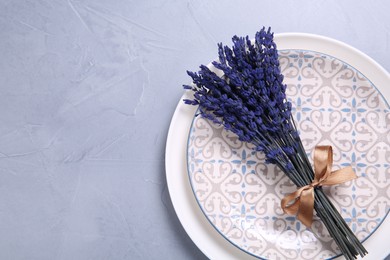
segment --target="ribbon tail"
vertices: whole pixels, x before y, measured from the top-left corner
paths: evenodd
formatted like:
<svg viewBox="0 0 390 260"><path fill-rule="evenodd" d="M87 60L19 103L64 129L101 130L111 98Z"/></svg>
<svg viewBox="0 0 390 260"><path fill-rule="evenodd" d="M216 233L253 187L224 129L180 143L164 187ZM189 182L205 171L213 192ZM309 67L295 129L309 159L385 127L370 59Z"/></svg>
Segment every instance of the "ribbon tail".
<svg viewBox="0 0 390 260"><path fill-rule="evenodd" d="M303 190L300 197L300 201L301 201L297 217L306 227L310 228L312 224L313 220L314 202L314 189L310 189L306 190Z"/></svg>

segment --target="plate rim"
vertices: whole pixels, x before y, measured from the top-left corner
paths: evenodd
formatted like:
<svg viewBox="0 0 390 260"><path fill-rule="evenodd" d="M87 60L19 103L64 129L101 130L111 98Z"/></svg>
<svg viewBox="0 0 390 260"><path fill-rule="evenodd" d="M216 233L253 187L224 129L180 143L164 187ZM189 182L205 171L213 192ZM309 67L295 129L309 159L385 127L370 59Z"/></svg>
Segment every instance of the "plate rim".
<svg viewBox="0 0 390 260"><path fill-rule="evenodd" d="M188 134L192 123L192 119L196 111L196 107L192 106L184 105L181 99L190 97L189 92L185 92L175 109L170 125L167 138L165 154L165 164L168 190L177 216L183 227L192 240L203 253L211 259L260 259L245 252L233 245L222 236L218 232L209 222L200 208L192 191L187 171L187 156L186 151ZM302 49L320 52L337 58L349 64L361 72L378 90L384 97L387 102L390 102L390 88L385 86L390 84L390 74L379 64L367 55L353 47L337 40L320 35L303 33L281 33L275 35L275 41L279 49ZM390 251L380 246L374 240L387 237L385 231L390 229L390 221L388 216L380 226L364 243L369 253L364 259L372 259L385 258Z"/></svg>

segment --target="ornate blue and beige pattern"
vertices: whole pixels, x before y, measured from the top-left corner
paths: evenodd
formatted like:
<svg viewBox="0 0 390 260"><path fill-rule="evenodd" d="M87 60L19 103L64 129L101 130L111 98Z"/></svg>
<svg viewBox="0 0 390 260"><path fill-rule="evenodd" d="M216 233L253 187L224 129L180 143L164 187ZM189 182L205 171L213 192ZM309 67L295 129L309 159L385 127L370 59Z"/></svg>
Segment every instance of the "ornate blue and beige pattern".
<svg viewBox="0 0 390 260"><path fill-rule="evenodd" d="M280 63L288 88L287 93L293 103L294 115L306 150L311 158L313 149L317 144L332 145L334 150L334 169L351 164L359 178L340 185L324 188L329 196L359 239L364 240L377 228L389 212L390 203L390 112L388 104L376 89L366 78L353 68L335 58L322 54L309 51L288 50L280 52ZM280 199L288 193L293 192L296 188L283 173L272 165L265 165L262 154L253 152L250 145L239 141L235 135L199 117L195 117L190 133L188 148L188 167L192 188L203 212L220 233L241 249L259 257L274 259L322 259L337 256L339 252L320 220L316 219L310 231L292 216L285 215L280 208Z"/></svg>

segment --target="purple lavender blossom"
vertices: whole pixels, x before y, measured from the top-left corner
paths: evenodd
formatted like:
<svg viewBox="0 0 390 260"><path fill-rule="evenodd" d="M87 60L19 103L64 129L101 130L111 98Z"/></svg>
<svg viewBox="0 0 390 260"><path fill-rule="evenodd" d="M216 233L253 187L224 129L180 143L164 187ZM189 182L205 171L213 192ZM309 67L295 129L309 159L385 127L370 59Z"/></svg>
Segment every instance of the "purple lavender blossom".
<svg viewBox="0 0 390 260"><path fill-rule="evenodd" d="M219 60L212 63L215 68L223 72L223 76L221 77L202 64L198 72L186 71L193 81L193 85L183 85L185 89L194 91L194 99L184 99L186 104L199 106L199 115L217 124L221 124L228 130L236 134L240 140L254 144L256 151L265 152L266 162L276 164L299 188L311 183L314 177L314 173L302 144L291 113L291 104L286 98L286 87L279 67L278 52L270 29L263 28L256 34L254 44L248 38L233 36L233 48L218 43L218 50ZM329 231L331 235L347 259L354 259L357 254L364 256L367 252L320 188L315 188L315 210Z"/></svg>
<svg viewBox="0 0 390 260"><path fill-rule="evenodd" d="M256 33L254 44L248 38L233 36L233 48L218 43L219 60L212 63L215 68L223 71L223 76L219 77L206 66L201 65L199 72L187 72L194 82L193 86L184 85L184 89L191 89L194 93L194 100L184 99L185 104L199 105L199 114L213 122L223 124L226 129L235 133L241 141L253 143L258 151L263 151L266 156L266 162L278 164L282 169L294 169L293 165L289 163L288 156L295 155L298 148L297 142L299 138L291 114L291 104L286 98L286 86L283 82L283 76L279 68L279 63L276 45L273 41L273 32L264 28ZM277 142L281 136L287 137L285 143Z"/></svg>

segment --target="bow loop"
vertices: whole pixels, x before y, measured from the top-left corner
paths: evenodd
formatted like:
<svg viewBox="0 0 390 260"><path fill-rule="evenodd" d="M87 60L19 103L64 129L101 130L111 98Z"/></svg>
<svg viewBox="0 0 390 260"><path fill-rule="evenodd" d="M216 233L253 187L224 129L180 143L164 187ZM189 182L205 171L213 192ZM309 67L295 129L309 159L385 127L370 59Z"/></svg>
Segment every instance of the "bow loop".
<svg viewBox="0 0 390 260"><path fill-rule="evenodd" d="M331 170L333 162L333 151L331 146L316 146L314 152L314 162L315 180L321 182L325 179L331 174Z"/></svg>

